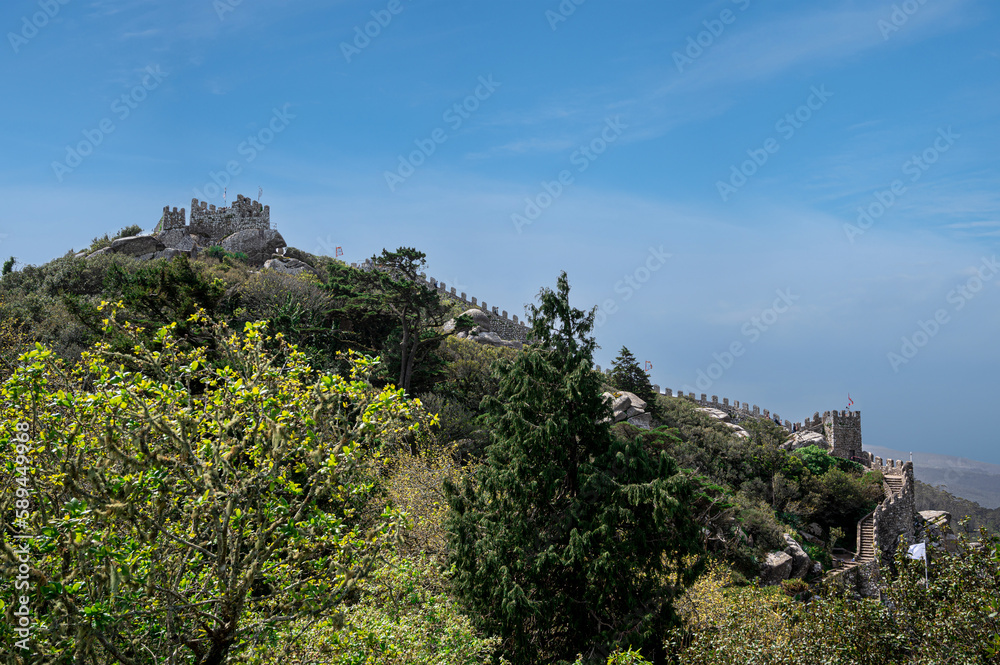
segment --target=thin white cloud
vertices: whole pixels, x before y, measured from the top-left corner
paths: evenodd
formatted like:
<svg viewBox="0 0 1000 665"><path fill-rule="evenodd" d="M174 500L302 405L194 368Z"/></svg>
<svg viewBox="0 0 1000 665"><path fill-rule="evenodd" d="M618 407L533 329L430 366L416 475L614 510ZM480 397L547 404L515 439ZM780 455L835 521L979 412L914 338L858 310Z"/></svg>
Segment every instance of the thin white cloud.
<svg viewBox="0 0 1000 665"><path fill-rule="evenodd" d="M879 23L890 19L893 9L885 6L862 9L849 8L833 11L811 10L795 16L751 24L749 28L741 32L737 23L729 30L735 34L710 49L686 72L665 87L664 93L767 79L796 67L816 62L841 61L875 48L901 45L963 24L965 17L960 10L968 4L968 0L940 0L924 5L895 32L889 33L887 39Z"/></svg>

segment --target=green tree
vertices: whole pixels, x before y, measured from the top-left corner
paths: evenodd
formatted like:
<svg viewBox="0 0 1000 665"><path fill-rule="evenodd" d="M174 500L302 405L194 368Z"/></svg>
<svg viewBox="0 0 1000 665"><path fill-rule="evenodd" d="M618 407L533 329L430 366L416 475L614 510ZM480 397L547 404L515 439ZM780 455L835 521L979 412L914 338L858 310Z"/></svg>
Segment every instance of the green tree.
<svg viewBox="0 0 1000 665"><path fill-rule="evenodd" d="M640 441L614 438L607 420L611 408L602 400L600 377L591 370L595 341L590 335L594 314L570 307L568 278L562 273L555 292L542 288L539 306L531 305L532 344L505 365L497 395L484 400L493 441L487 451L488 459L461 489L446 483L452 513L448 523L456 590L482 618L487 628L505 638L505 654L517 663L571 661L580 652L589 663L608 655L617 647L638 647L654 657L667 627L676 621L672 601L696 576L703 551L699 528L689 512L695 486L666 453L651 455Z"/></svg>
<svg viewBox="0 0 1000 665"><path fill-rule="evenodd" d="M611 376L611 383L615 388L633 393L645 401L650 409L655 408L655 395L646 373L639 364L636 358L627 347L623 346L619 355L613 362Z"/></svg>
<svg viewBox="0 0 1000 665"><path fill-rule="evenodd" d="M364 378L372 362L358 357L347 377L315 373L299 350L267 338L264 323L247 324L242 334L231 333L197 313L190 322L212 338L225 362L219 367L207 362L207 348L178 343L172 325L161 328L150 343L131 325L106 312L106 333L132 336L129 357L101 343L72 369L39 344L0 390L0 487L23 489L31 510L22 510L20 492L0 492L3 544L0 554L0 607L12 608L18 564L9 527L34 536L29 576L33 599L32 662L149 664L174 661L203 665L219 665L245 647L269 638L286 623L318 616L341 601L372 566L381 547L392 540L400 519L369 504L381 463L373 451L418 429L420 408L396 389L374 389ZM15 642L12 623L0 621L0 639L7 648Z"/></svg>
<svg viewBox="0 0 1000 665"><path fill-rule="evenodd" d="M426 255L413 248L401 247L394 252L383 249L382 255L370 258L374 268L360 274L360 278L365 291L376 298L378 308L387 309L394 315L398 326L398 342L395 346L398 353L399 371L397 385L406 390L410 389L416 363L427 356L447 335L436 333L434 329L443 325L447 317L448 309L437 293L420 282L419 274L426 262Z"/></svg>
<svg viewBox="0 0 1000 665"><path fill-rule="evenodd" d="M16 258L11 255L3 264L2 268L2 272L0 275L5 276L10 273L13 269L16 263Z"/></svg>

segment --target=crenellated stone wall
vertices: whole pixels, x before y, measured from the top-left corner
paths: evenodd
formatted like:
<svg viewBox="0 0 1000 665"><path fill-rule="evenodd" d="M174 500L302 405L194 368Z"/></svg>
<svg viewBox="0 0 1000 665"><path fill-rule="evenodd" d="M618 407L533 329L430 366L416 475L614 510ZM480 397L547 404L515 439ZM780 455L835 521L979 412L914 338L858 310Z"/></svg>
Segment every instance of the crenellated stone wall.
<svg viewBox="0 0 1000 665"><path fill-rule="evenodd" d="M190 226L186 220L186 209L164 207L160 230L164 232L176 230L181 230L189 234L197 234L216 239L221 239L239 231L251 229L270 229L270 207L239 194L231 207L217 207L193 197L191 205Z"/></svg>
<svg viewBox="0 0 1000 665"><path fill-rule="evenodd" d="M717 395L712 395L710 400L706 394L701 394L699 398L693 393L688 393L688 397L700 406L708 408L714 408L729 414L734 423L749 419L767 419L780 425L790 432L794 426L789 420L781 420L780 416L758 406L735 400L731 404L729 398L724 398L720 401ZM652 385L653 390L658 394L670 397L674 396L672 389L668 388L661 389L659 385ZM595 368L598 371L610 376L611 370L603 370L598 364ZM676 397L685 397L682 391L678 391Z"/></svg>
<svg viewBox="0 0 1000 665"><path fill-rule="evenodd" d="M264 206L249 198L238 195L237 200L233 202L232 207L217 208L204 202L193 198L190 220L191 232L212 237L222 238L237 232L252 229L270 229L270 213L269 206Z"/></svg>
<svg viewBox="0 0 1000 665"><path fill-rule="evenodd" d="M433 277L428 278L423 272L420 277L424 279L424 284L430 288L435 289L444 296L481 310L487 314L490 320L491 331L497 334L503 339L509 341L526 342L531 328L520 322L517 315L509 316L507 310L499 310L497 306L489 307L485 301L479 302L476 297L469 298L465 292L457 293L455 286L448 290L444 282L439 282Z"/></svg>
<svg viewBox="0 0 1000 665"><path fill-rule="evenodd" d="M419 277L422 284L436 291L443 296L449 299L458 301L473 308L477 308L486 313L490 320L491 331L495 333L502 339L507 341L526 342L531 329L520 321L517 315L509 316L506 310L500 310L497 306L489 307L485 301L480 302L476 297L468 297L466 293L459 293L454 286L449 290L444 282L440 282L432 277L428 278L425 273L421 273ZM351 267L362 270L371 270L373 266L369 260L362 264L352 263Z"/></svg>

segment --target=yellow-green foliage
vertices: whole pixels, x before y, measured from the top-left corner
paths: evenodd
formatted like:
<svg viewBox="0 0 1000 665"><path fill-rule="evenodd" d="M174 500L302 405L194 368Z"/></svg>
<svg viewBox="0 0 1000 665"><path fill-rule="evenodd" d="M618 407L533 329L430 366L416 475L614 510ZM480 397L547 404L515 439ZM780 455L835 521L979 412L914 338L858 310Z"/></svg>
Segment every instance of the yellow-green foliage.
<svg viewBox="0 0 1000 665"><path fill-rule="evenodd" d="M448 505L443 489L443 484L446 479L456 484L460 483L465 471L456 464L447 450L436 449L414 455L401 450L393 456L389 475L385 483L388 497L393 506L405 513L410 521L409 528L402 534L403 540L400 546L406 553L422 552L439 556L445 554L446 540L444 522L448 513Z"/></svg>
<svg viewBox="0 0 1000 665"><path fill-rule="evenodd" d="M15 596L12 530L34 536L31 581L34 617L33 652L46 662L114 662L107 653L119 652L132 663L164 662L170 654L218 653L223 658L290 619L338 604L370 569L383 546L393 540L402 517L388 510L371 510L376 476L382 471L379 449L395 446L423 427L424 411L400 390L375 388L365 379L373 361L354 356L348 376L322 375L311 368L303 354L266 334L266 324L255 323L236 334L196 313L188 323L207 343L193 348L173 338L174 323L149 336L109 311L104 322L105 334L132 339L129 354L100 343L71 368L41 345L22 357L20 366L0 390L0 513L4 526L4 546L0 553L0 603L9 608ZM30 510L21 510L14 486L30 491ZM14 644L10 621L0 623L0 643ZM223 361L219 366L206 362L208 345Z"/></svg>
<svg viewBox="0 0 1000 665"><path fill-rule="evenodd" d="M273 647L256 650L239 661L248 665L262 665L280 662L289 665L407 665L413 664L468 665L491 662L489 657L499 646L498 638L485 638L474 629L469 618L462 614L448 591L447 581L436 566L423 555L409 557L391 556L368 577L360 583L356 602L339 606L328 618L315 625L297 625L282 633Z"/></svg>
<svg viewBox="0 0 1000 665"><path fill-rule="evenodd" d="M766 639L778 643L788 642L790 635L783 619L783 613L792 601L776 587L762 588L754 586L734 587L734 575L728 567L719 562L714 562L698 580L677 602L677 609L685 623L685 630L700 635L714 635L717 631L723 633L732 626L734 616L739 616L742 639Z"/></svg>

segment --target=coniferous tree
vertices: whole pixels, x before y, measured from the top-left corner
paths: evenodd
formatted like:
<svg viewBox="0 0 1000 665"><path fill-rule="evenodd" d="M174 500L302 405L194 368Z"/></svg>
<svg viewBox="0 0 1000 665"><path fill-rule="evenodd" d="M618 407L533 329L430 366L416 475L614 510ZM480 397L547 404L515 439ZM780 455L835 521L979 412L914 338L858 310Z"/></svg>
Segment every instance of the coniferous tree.
<svg viewBox="0 0 1000 665"><path fill-rule="evenodd" d="M588 662L607 656L616 646L638 646L650 656L659 656L664 632L675 620L672 601L695 578L703 550L699 528L688 510L696 486L664 452L654 457L638 442L615 439L607 421L611 408L602 400L600 377L591 370L595 340L590 336L594 315L570 307L566 274L561 274L556 292L543 288L539 306L531 306L533 343L502 368L499 393L484 400L493 439L487 460L461 489L446 484L452 510L448 525L456 588L489 629L504 637L505 655L517 663L571 661L581 652Z"/></svg>
<svg viewBox="0 0 1000 665"><path fill-rule="evenodd" d="M611 383L617 389L631 392L646 401L651 409L655 406L655 395L647 375L640 365L635 357L627 347L623 346L619 356L614 360L611 375Z"/></svg>
<svg viewBox="0 0 1000 665"><path fill-rule="evenodd" d="M394 252L383 249L381 256L370 257L374 268L359 274L363 290L373 298L379 307L392 313L398 324L398 341L394 343L399 361L398 386L410 390L416 363L426 357L429 352L448 335L433 330L445 322L448 311L437 292L420 283L419 275L426 262L426 254L413 248L401 247Z"/></svg>

